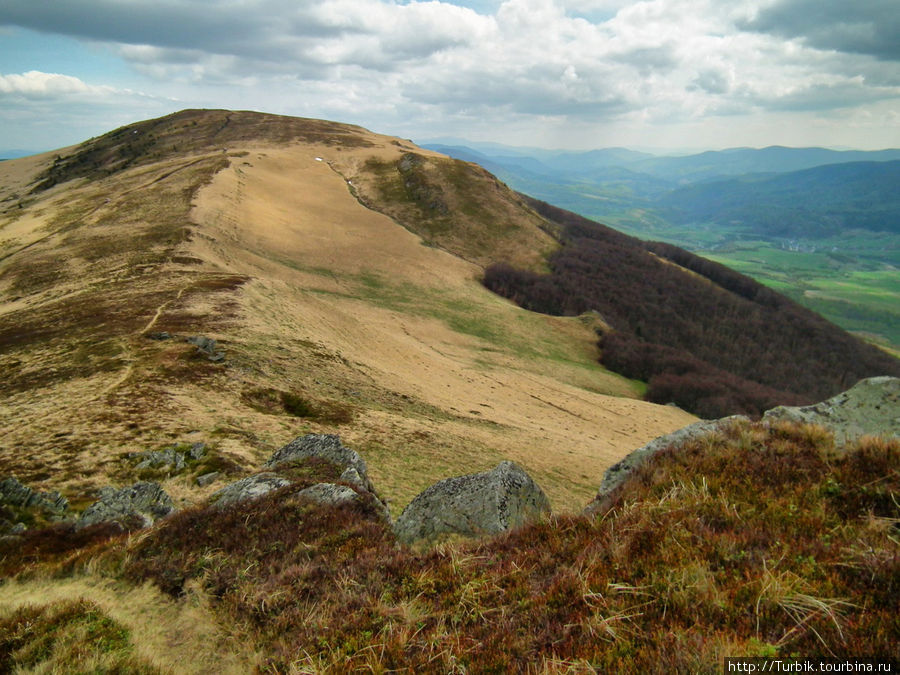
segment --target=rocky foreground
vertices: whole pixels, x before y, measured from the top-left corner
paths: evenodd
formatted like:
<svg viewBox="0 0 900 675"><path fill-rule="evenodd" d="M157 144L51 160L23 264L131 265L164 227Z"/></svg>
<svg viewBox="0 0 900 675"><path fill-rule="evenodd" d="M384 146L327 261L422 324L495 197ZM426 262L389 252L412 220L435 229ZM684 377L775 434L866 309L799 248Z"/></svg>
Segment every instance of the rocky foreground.
<svg viewBox="0 0 900 675"><path fill-rule="evenodd" d="M0 668L124 672L455 672L720 672L725 656L900 657L898 522L900 518L900 441L897 437L898 380L876 378L817 406L774 412L760 423L738 418L693 426L636 452L611 469L586 514L552 514L540 488L515 463L503 462L490 471L445 479L421 492L393 522L370 478L367 462L333 435L305 435L279 449L256 474L229 481L204 503L176 510L152 481L102 491L97 501L80 510L66 505L61 495L36 493L12 479L3 481L4 515L14 529L0 540ZM210 453L185 445L131 458L208 476ZM169 629L163 615L206 607L209 619ZM203 659L180 656L159 644L186 645ZM83 524L91 514L105 514L102 522ZM147 596L133 608L135 588Z"/></svg>
<svg viewBox="0 0 900 675"><path fill-rule="evenodd" d="M502 461L493 470L440 480L415 497L393 523L386 503L380 498L369 476L365 460L355 451L344 446L337 435L310 434L295 439L274 453L264 465L263 471L228 484L213 494L208 503L221 507L255 499L294 483L284 471L309 459L330 463L340 472L336 482L317 483L297 491L297 496L320 504L332 506L359 501L373 505L392 528L399 542L406 544L437 540L446 535L473 537L498 534L550 516L551 506L545 494L523 468L510 461ZM900 379L890 377L868 378L845 392L814 406L772 408L761 420L769 427L783 421L817 425L829 430L839 448L864 436L900 437ZM172 499L157 483L145 481L121 488L103 487L98 499L76 517L76 530L99 523L115 523L124 530L150 526L175 511ZM595 498L584 510L590 516L607 511L630 476L657 454L722 431L737 422L751 422L747 417L734 416L717 420L701 421L651 441L608 469ZM37 493L10 476L0 482L0 504L20 510L42 512L55 522L76 516L69 511L67 499L58 493ZM132 454L138 469L169 465L176 470L184 468L187 461L200 459L206 452L202 443L180 452L176 448ZM19 536L26 530L25 522L0 521L7 538ZM205 474L196 480L202 486L212 474Z"/></svg>

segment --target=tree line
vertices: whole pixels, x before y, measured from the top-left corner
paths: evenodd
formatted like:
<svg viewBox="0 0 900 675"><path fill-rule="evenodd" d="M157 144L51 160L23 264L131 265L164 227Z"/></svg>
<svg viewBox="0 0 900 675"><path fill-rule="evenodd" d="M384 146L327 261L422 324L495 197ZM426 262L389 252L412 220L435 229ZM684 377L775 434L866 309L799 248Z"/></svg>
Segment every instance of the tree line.
<svg viewBox="0 0 900 675"><path fill-rule="evenodd" d="M866 376L900 374L900 361L856 338L784 296L733 270L668 244L641 241L549 204L523 196L532 208L560 228L561 248L549 258L550 274L539 274L498 263L486 269L484 286L530 310L555 315L576 315L589 311L598 312L612 329L600 336L601 363L613 371L648 382L647 400L663 403L672 402L705 418L737 413L756 415L778 404L798 405L825 399L849 387Z"/></svg>

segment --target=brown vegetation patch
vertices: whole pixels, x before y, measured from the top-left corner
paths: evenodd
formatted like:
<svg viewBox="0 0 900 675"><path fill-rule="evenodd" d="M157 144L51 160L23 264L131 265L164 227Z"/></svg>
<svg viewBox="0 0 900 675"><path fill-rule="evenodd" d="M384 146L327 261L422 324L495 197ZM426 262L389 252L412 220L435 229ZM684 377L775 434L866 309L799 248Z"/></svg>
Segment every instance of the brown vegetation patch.
<svg viewBox="0 0 900 675"><path fill-rule="evenodd" d="M426 244L434 245L482 266L499 261L509 262L530 269L544 269L544 259L556 246L556 242L542 231L543 220L531 211L521 199L493 176L476 165L446 158L431 157L409 152L394 161L370 157L352 181L360 200L366 206L389 216L411 231L423 237Z"/></svg>
<svg viewBox="0 0 900 675"><path fill-rule="evenodd" d="M245 275L224 275L218 276L210 275L206 275L195 281L187 292L216 291L235 291L252 278Z"/></svg>
<svg viewBox="0 0 900 675"><path fill-rule="evenodd" d="M255 410L269 414L287 414L295 417L313 420L328 424L346 424L352 421L354 416L354 411L351 406L331 400L316 399L294 392L289 392L271 388L256 388L242 392L241 400Z"/></svg>
<svg viewBox="0 0 900 675"><path fill-rule="evenodd" d="M42 564L55 564L64 560L76 551L101 544L124 536L122 526L112 523L100 523L76 530L73 522L66 522L39 529L27 530L22 534L15 537L0 538L0 578L11 576L38 562Z"/></svg>

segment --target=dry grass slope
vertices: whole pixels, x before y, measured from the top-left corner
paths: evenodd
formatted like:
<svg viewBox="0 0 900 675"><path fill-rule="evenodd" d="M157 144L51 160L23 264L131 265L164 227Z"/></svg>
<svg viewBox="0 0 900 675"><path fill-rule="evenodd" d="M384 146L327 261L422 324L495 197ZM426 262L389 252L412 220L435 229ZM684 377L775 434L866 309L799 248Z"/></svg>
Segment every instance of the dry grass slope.
<svg viewBox="0 0 900 675"><path fill-rule="evenodd" d="M548 242L534 213L486 174L394 139L335 123L226 111L189 111L127 127L58 153L0 164L0 353L0 458L6 470L39 489L60 489L77 505L85 504L99 485L138 479L125 453L202 440L231 476L254 469L278 446L305 432L337 432L370 460L374 478L397 511L422 488L447 475L488 468L504 457L525 464L559 508L578 510L591 496L603 469L635 446L692 420L687 414L635 401L639 387L596 366L593 330L586 321L531 315L488 293L478 282L482 268L423 241L389 218L361 204L353 188L365 189L368 166L390 166L398 178L403 158L414 152L448 204L449 246L467 240L483 210L486 237L468 258L479 260L492 245L513 255L532 255ZM183 505L197 502L217 486L198 489L189 473L153 476ZM211 363L182 339L193 334L215 338L227 356L223 363ZM147 338L162 331L177 336L169 341ZM272 406L259 391L281 399Z"/></svg>
<svg viewBox="0 0 900 675"><path fill-rule="evenodd" d="M596 366L594 317L550 317L526 312L487 292L478 282L491 249L517 265L532 265L548 240L541 221L501 185L471 167L355 127L228 111L190 111L125 128L60 152L0 165L0 465L37 489L61 489L79 509L101 484L157 478L182 510L149 531L123 533L110 526L34 528L17 540L0 540L0 671L303 672L405 669L426 672L718 671L723 655L898 655L898 443L868 438L841 456L821 428L744 425L655 459L622 488L612 511L595 520L573 515L590 500L605 468L646 441L693 421L683 411L637 401L641 388ZM225 481L253 472L276 447L305 432L335 432L366 457L375 484L396 512L421 489L445 476L489 468L500 459L517 460L544 487L560 516L493 540L414 550L397 547L390 531L366 502L327 510L292 496L300 486L336 478L332 468L312 462L293 467L294 485L240 508L209 509L205 498ZM181 471L139 472L126 453L203 441L209 454ZM194 334L216 338L226 360L213 363L183 338ZM199 489L197 475L221 470L220 482Z"/></svg>

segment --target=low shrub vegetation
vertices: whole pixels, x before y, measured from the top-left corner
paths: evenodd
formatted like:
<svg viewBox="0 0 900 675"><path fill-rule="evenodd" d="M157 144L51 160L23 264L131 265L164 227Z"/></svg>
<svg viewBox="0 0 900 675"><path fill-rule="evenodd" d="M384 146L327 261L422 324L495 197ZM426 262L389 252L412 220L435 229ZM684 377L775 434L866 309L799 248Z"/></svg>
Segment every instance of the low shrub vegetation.
<svg viewBox="0 0 900 675"><path fill-rule="evenodd" d="M332 424L345 424L351 422L354 416L353 408L345 404L329 400L314 400L296 392L288 392L272 388L256 388L242 393L242 400L255 410L269 414L285 414L295 417L309 419Z"/></svg>
<svg viewBox="0 0 900 675"><path fill-rule="evenodd" d="M293 469L296 483L255 501L220 509L200 507L181 511L139 538L112 541L91 553L93 564L134 583L152 582L177 599L189 587L205 591L222 623L260 652L262 672L364 671L467 672L719 672L724 656L900 657L900 623L895 603L900 589L900 504L900 441L865 438L846 451L836 451L830 433L811 425L735 423L724 431L657 456L610 496L606 508L593 517L565 515L491 539L411 549L398 546L388 526L366 502L335 508L318 506L294 495L299 487L335 477L328 464L302 463Z"/></svg>

